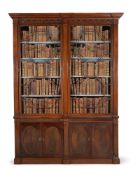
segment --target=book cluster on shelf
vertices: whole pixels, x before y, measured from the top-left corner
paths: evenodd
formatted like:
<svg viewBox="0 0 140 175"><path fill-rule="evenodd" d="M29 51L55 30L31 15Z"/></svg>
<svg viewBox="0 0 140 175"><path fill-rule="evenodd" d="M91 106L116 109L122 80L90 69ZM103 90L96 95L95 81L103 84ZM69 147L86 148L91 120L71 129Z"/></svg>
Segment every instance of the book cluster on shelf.
<svg viewBox="0 0 140 175"><path fill-rule="evenodd" d="M47 79L41 78L43 79L27 79L29 78L21 80L23 81L22 86L23 84L23 92L22 90L23 95L60 95L60 79L53 78Z"/></svg>
<svg viewBox="0 0 140 175"><path fill-rule="evenodd" d="M71 94L75 94L79 95L83 94L86 95L90 94L88 95L101 94L108 94L110 93L110 89L109 88L110 82L109 78L72 78L71 87Z"/></svg>
<svg viewBox="0 0 140 175"><path fill-rule="evenodd" d="M21 28L21 35L22 41L36 41L40 42L53 41L58 41L59 39L59 30L58 26L25 26Z"/></svg>
<svg viewBox="0 0 140 175"><path fill-rule="evenodd" d="M102 113L106 114L110 112L109 111L110 109L109 110L110 98L108 97L97 97L91 98L85 97L81 98L73 97L72 100L72 113L97 113L101 114Z"/></svg>
<svg viewBox="0 0 140 175"><path fill-rule="evenodd" d="M26 76L34 76L32 77L36 76L40 77L49 76L59 76L60 74L60 61L58 60L53 60L51 59L46 62L45 63L37 62L36 63L27 61L22 61L21 66L21 73L23 77Z"/></svg>
<svg viewBox="0 0 140 175"><path fill-rule="evenodd" d="M25 114L55 114L59 113L60 101L60 99L58 98L23 98L22 101L22 107L23 111L21 111Z"/></svg>
<svg viewBox="0 0 140 175"><path fill-rule="evenodd" d="M90 43L86 42L88 43L79 43L75 44L77 43L73 44L72 42L71 47L71 56L73 57L77 57L75 56L80 57L110 57L109 48L109 46L110 48L109 43Z"/></svg>
<svg viewBox="0 0 140 175"><path fill-rule="evenodd" d="M85 40L92 41L99 41L97 40L107 41L109 40L110 32L110 27L108 26L73 26L72 29L72 40L83 40L87 41Z"/></svg>
<svg viewBox="0 0 140 175"><path fill-rule="evenodd" d="M72 59L71 62L71 73L72 75L83 76L109 76L110 74L110 68L109 70L110 65L110 61L106 60L100 59L96 62L92 62L92 60L87 61L86 59L82 60L84 59Z"/></svg>
<svg viewBox="0 0 140 175"><path fill-rule="evenodd" d="M22 43L22 58L60 58L60 46L57 45L57 48L55 43L53 44L36 44Z"/></svg>

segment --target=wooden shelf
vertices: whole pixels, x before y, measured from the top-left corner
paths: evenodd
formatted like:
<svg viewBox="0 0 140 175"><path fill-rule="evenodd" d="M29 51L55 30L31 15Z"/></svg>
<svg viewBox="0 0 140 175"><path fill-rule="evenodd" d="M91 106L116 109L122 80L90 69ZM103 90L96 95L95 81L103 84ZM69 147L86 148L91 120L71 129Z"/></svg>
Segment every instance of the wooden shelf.
<svg viewBox="0 0 140 175"><path fill-rule="evenodd" d="M76 94L72 94L71 97L110 97L112 95L106 94L107 95L99 94L94 94L90 95L86 94L79 94L81 95Z"/></svg>
<svg viewBox="0 0 140 175"><path fill-rule="evenodd" d="M43 77L35 76L23 76L20 78L25 79L60 79L62 77L58 76L41 76Z"/></svg>
<svg viewBox="0 0 140 175"><path fill-rule="evenodd" d="M77 40L76 41L72 41L70 42L76 44L76 43L80 44L78 43L83 44L87 44L85 43L90 44L100 44L107 43L111 43L111 41L86 41L82 40L84 41L80 40L81 41Z"/></svg>
<svg viewBox="0 0 140 175"><path fill-rule="evenodd" d="M108 61L112 61L112 58L102 57L73 57L70 59L76 60L80 60L86 62L97 62Z"/></svg>
<svg viewBox="0 0 140 175"><path fill-rule="evenodd" d="M42 63L46 62L49 62L55 60L60 61L60 58L22 58L20 59L23 63L23 61L34 62L44 62Z"/></svg>
<svg viewBox="0 0 140 175"><path fill-rule="evenodd" d="M49 45L50 44L60 44L60 41L49 41L45 42L41 41L43 42L35 41L22 41L19 43L24 44L45 44Z"/></svg>
<svg viewBox="0 0 140 175"><path fill-rule="evenodd" d="M53 98L57 98L62 96L60 95L21 95L21 97L32 98L51 98L49 97Z"/></svg>
<svg viewBox="0 0 140 175"><path fill-rule="evenodd" d="M84 76L80 75L82 76L76 75L72 75L71 78L111 78L111 76L86 76L82 75Z"/></svg>

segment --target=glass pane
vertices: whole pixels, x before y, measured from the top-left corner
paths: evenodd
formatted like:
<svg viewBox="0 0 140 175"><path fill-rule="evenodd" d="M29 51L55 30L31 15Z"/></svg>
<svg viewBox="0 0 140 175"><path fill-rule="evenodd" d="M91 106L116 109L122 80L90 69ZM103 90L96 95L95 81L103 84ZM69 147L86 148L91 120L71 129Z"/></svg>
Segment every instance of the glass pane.
<svg viewBox="0 0 140 175"><path fill-rule="evenodd" d="M21 29L21 86L21 112L27 114L53 114L60 113L61 95L61 76L60 72L61 67L60 34L60 30L59 26L22 26Z"/></svg>
<svg viewBox="0 0 140 175"><path fill-rule="evenodd" d="M110 27L108 26L72 26L71 31L71 113L95 113L97 114L102 113L106 113L106 114L110 112L111 89L111 54Z"/></svg>

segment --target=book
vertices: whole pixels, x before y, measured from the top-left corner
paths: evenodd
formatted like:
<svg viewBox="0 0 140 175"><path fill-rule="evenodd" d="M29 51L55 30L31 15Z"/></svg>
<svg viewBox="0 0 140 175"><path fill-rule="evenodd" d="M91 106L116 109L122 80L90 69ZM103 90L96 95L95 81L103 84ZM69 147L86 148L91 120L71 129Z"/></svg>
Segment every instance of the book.
<svg viewBox="0 0 140 175"><path fill-rule="evenodd" d="M72 40L85 40L84 28L86 27L82 26L73 26L72 29L72 38L71 36Z"/></svg>

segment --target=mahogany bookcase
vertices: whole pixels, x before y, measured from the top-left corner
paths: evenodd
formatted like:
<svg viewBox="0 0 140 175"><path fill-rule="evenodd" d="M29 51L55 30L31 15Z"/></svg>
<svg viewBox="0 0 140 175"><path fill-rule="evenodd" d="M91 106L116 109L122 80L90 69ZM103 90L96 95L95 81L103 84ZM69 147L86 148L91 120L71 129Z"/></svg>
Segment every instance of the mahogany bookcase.
<svg viewBox="0 0 140 175"><path fill-rule="evenodd" d="M9 13L13 20L14 79L14 110L15 132L15 164L34 163L62 163L66 164L73 163L108 163L119 164L118 147L118 20L124 13Z"/></svg>

